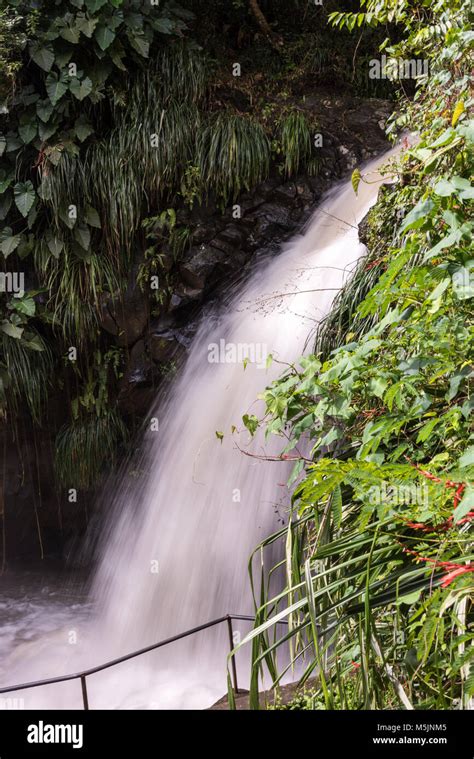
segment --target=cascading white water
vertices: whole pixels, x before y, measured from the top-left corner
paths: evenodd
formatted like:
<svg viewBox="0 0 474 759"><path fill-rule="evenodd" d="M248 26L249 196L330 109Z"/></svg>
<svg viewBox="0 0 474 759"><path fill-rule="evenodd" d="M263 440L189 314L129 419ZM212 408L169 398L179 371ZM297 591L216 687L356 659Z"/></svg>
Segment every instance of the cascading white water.
<svg viewBox="0 0 474 759"><path fill-rule="evenodd" d="M227 613L252 613L252 602L246 567L254 546L276 528L278 517L285 519L287 464L262 461L260 455L281 452L281 440L265 441L259 433L252 442L241 421L243 414L258 414L262 410L256 396L283 370L280 362L294 362L303 351L310 329L327 313L336 294L365 250L357 238L357 225L375 199L381 179L376 173L370 175L370 184L361 183L357 197L349 182L334 189L323 201L303 235L292 240L277 257L260 263L246 284L211 326L207 319L199 329L186 364L166 403L153 410L149 417L158 419L158 429L145 435L138 472L125 474L115 497L121 502L113 513L102 560L92 588L96 607L91 623L81 625L81 645L72 658L71 648L55 639L41 647L41 664L34 658L35 646L21 664L3 673L3 684L70 671L118 656ZM89 686L92 707L206 707L225 692L226 631L213 629L93 677ZM28 706L80 706L80 693L76 683L28 693ZM259 363L213 363L212 345L223 345L238 352L245 345L253 347ZM388 155L367 165L366 171L376 172ZM266 370L265 353L272 353L274 362ZM237 632L245 633L245 625L237 625ZM224 433L223 441L216 436L216 431ZM233 424L240 430L231 434Z"/></svg>

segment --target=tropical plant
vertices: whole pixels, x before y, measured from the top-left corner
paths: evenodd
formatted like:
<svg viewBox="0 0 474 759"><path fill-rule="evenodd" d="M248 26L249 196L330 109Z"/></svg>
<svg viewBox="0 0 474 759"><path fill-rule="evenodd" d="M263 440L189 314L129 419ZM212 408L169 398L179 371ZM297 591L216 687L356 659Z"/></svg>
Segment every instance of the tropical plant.
<svg viewBox="0 0 474 759"><path fill-rule="evenodd" d="M376 255L377 267L357 275L342 294L334 315L321 328L316 343L318 353L304 358L264 392L265 418L244 417L244 423L252 434L260 423L286 441L280 459L294 460L292 508L288 525L264 541L256 550L259 555L278 539L286 544L285 558L260 578L252 578L256 608L256 628L238 645L252 645L251 706L258 708L259 675L266 666L276 686L287 671L296 666L303 683L316 674L315 696L327 708L471 708L474 694L473 571L472 520L474 516L474 442L472 434L472 339L472 202L474 191L470 182L474 161L474 122L469 112L473 101L468 89L471 30L470 4L462 0L416 4L400 1L366 0L361 14L335 14L334 22L350 26L396 21L404 27L405 37L389 54L400 57L423 48L432 72L421 81L414 100L405 102L390 131L409 123L419 129L420 141L401 156L396 186L384 194L370 216L369 233L382 237ZM277 570L286 570L286 585L278 595L269 595L270 580ZM355 190L361 177L355 174Z"/></svg>
<svg viewBox="0 0 474 759"><path fill-rule="evenodd" d="M204 187L215 192L225 206L229 200L235 200L240 192L244 189L248 190L267 177L270 164L270 144L265 132L259 123L251 119L229 113L221 113L214 116L200 131L197 144L197 160Z"/></svg>

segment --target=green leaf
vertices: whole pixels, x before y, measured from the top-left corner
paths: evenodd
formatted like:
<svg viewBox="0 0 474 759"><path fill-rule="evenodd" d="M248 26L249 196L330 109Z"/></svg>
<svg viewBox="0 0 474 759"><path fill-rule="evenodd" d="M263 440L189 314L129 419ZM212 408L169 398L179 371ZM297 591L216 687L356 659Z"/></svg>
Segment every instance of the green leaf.
<svg viewBox="0 0 474 759"><path fill-rule="evenodd" d="M434 190L435 194L441 197L447 197L455 193L455 188L449 180L445 179L442 179L435 185Z"/></svg>
<svg viewBox="0 0 474 759"><path fill-rule="evenodd" d="M153 20L153 27L158 31L164 34L170 34L174 31L175 23L169 18L157 18Z"/></svg>
<svg viewBox="0 0 474 759"><path fill-rule="evenodd" d="M257 417L253 415L249 415L245 414L242 418L245 426L252 435L255 433L258 427L258 421Z"/></svg>
<svg viewBox="0 0 474 759"><path fill-rule="evenodd" d="M47 124L40 122L38 130L40 138L44 143L57 132L57 126L55 123Z"/></svg>
<svg viewBox="0 0 474 759"><path fill-rule="evenodd" d="M80 14L76 17L76 25L77 29L87 37L91 38L96 27L98 23L98 18L88 18Z"/></svg>
<svg viewBox="0 0 474 759"><path fill-rule="evenodd" d="M68 87L64 75L62 75L59 79L56 73L50 73L46 80L46 90L49 98L53 106L57 104L67 91Z"/></svg>
<svg viewBox="0 0 474 759"><path fill-rule="evenodd" d="M20 299L13 299L13 306L16 311L25 315L31 317L35 315L36 307L36 303L32 297L27 296Z"/></svg>
<svg viewBox="0 0 474 759"><path fill-rule="evenodd" d="M76 240L79 244L84 250L88 251L90 244L90 240L91 236L89 227L85 224L76 224L74 231L74 236Z"/></svg>
<svg viewBox="0 0 474 759"><path fill-rule="evenodd" d="M460 468L465 468L471 466L474 462L474 446L469 446L464 453L460 458L457 466Z"/></svg>
<svg viewBox="0 0 474 759"><path fill-rule="evenodd" d="M338 529L340 528L342 519L342 495L340 485L337 485L333 491L331 495L331 505L334 523L335 528Z"/></svg>
<svg viewBox="0 0 474 759"><path fill-rule="evenodd" d="M36 107L37 115L42 121L46 123L49 119L53 111L53 106L50 101L45 99L46 100L41 100L37 102Z"/></svg>
<svg viewBox="0 0 474 759"><path fill-rule="evenodd" d="M106 0L85 0L86 4L87 7L90 12L94 14L95 13L108 1Z"/></svg>
<svg viewBox="0 0 474 759"><path fill-rule="evenodd" d="M58 259L61 252L64 246L62 239L55 235L50 231L46 235L47 246L54 258Z"/></svg>
<svg viewBox="0 0 474 759"><path fill-rule="evenodd" d="M21 339L24 329L17 326L6 320L4 320L0 326L1 330L6 334L11 337L15 339Z"/></svg>
<svg viewBox="0 0 474 759"><path fill-rule="evenodd" d="M357 196L358 190L361 179L361 174L360 170L356 168L353 172L351 178L351 182L354 192Z"/></svg>
<svg viewBox="0 0 474 759"><path fill-rule="evenodd" d="M11 192L1 194L0 201L0 220L4 221L11 207L13 200Z"/></svg>
<svg viewBox="0 0 474 759"><path fill-rule="evenodd" d="M55 59L55 57L52 46L46 46L32 45L29 49L31 59L42 69L47 72L50 71Z"/></svg>
<svg viewBox="0 0 474 759"><path fill-rule="evenodd" d="M7 141L3 133L0 132L0 157L2 156L6 148L7 142Z"/></svg>
<svg viewBox="0 0 474 759"><path fill-rule="evenodd" d="M81 101L90 94L93 88L92 82L89 77L86 77L82 80L80 80L76 77L71 80L69 87L70 90L77 99Z"/></svg>
<svg viewBox="0 0 474 759"><path fill-rule="evenodd" d="M89 205L86 208L85 218L88 225L96 228L101 229L101 224L99 215L96 209Z"/></svg>
<svg viewBox="0 0 474 759"><path fill-rule="evenodd" d="M438 299L445 291L451 282L450 278L446 277L435 287L428 297L428 300L434 301Z"/></svg>
<svg viewBox="0 0 474 759"><path fill-rule="evenodd" d="M5 171L4 170L0 170L0 195L4 193L10 186L12 182L13 176L13 174L7 175Z"/></svg>
<svg viewBox="0 0 474 759"><path fill-rule="evenodd" d="M18 127L18 131L21 138L25 144L29 144L36 136L37 132L37 124L34 120Z"/></svg>
<svg viewBox="0 0 474 759"><path fill-rule="evenodd" d="M6 259L17 248L19 244L21 239L21 235L13 235L11 227L5 227L0 233L0 249Z"/></svg>
<svg viewBox="0 0 474 759"><path fill-rule="evenodd" d="M462 499L456 508L453 513L454 522L457 522L468 514L472 510L474 510L474 488L468 487L465 491L464 495Z"/></svg>
<svg viewBox="0 0 474 759"><path fill-rule="evenodd" d="M150 44L146 38L142 35L135 34L131 32L128 32L127 35L131 45L136 51L140 56L147 58L149 53Z"/></svg>
<svg viewBox="0 0 474 759"><path fill-rule="evenodd" d="M15 203L19 211L25 219L26 218L35 201L36 194L32 183L29 179L29 181L16 183L13 189Z"/></svg>
<svg viewBox="0 0 474 759"><path fill-rule="evenodd" d="M80 34L80 30L75 26L71 26L67 25L62 28L60 32L60 36L67 41L73 44L77 44L79 42Z"/></svg>
<svg viewBox="0 0 474 759"><path fill-rule="evenodd" d="M401 232L421 227L425 222L427 217L434 207L434 202L430 199L419 201L416 205L405 218L400 229Z"/></svg>
<svg viewBox="0 0 474 759"><path fill-rule="evenodd" d="M94 132L94 130L91 124L83 114L76 119L74 127L78 139L82 142L89 136Z"/></svg>
<svg viewBox="0 0 474 759"><path fill-rule="evenodd" d="M108 27L103 25L101 25L95 30L94 35L100 48L104 51L111 45L115 38L115 32Z"/></svg>
<svg viewBox="0 0 474 759"><path fill-rule="evenodd" d="M436 417L429 420L421 429L418 434L416 441L417 443L421 443L426 441L435 427L440 421L437 417Z"/></svg>

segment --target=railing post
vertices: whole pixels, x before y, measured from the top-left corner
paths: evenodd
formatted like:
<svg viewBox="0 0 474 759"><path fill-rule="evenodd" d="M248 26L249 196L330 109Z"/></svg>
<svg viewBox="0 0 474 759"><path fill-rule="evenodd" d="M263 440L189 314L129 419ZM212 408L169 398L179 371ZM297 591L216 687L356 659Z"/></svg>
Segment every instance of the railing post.
<svg viewBox="0 0 474 759"><path fill-rule="evenodd" d="M80 679L81 679L82 694L84 710L89 710L88 698L86 682L86 678L83 674Z"/></svg>
<svg viewBox="0 0 474 759"><path fill-rule="evenodd" d="M235 693L239 694L238 686L236 665L236 661L235 656L231 656L231 663L233 679L233 684ZM232 616L227 615L227 620L229 640L230 649L231 653L234 647L233 636Z"/></svg>

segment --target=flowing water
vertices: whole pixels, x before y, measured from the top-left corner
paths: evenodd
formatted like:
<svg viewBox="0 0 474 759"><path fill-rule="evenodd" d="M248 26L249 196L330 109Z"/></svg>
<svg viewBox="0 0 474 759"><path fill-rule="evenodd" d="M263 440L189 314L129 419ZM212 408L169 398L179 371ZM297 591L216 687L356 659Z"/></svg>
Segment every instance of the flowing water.
<svg viewBox="0 0 474 759"><path fill-rule="evenodd" d="M333 299L366 249L358 242L357 225L375 200L381 179L376 170L387 159L387 155L369 165L371 184L361 183L357 197L349 183L337 186L325 197L303 234L287 244L278 256L258 263L239 292L201 323L188 358L166 401L151 411L149 429L144 438L140 457L105 496L116 501L102 545L102 557L88 602L55 590L20 594L7 587L0 596L3 609L1 684L6 685L74 671L111 659L227 613L249 614L253 609L247 572L249 556L258 543L287 519L287 463L265 461L263 457L281 452L282 440L265 441L259 433L252 441L241 422L243 414L258 414L263 410L257 396L282 370L282 363L294 362L305 350L309 333L330 308ZM222 625L89 678L89 695L91 708L206 708L226 690L227 629ZM20 692L26 707L81 707L79 681ZM235 623L235 642L250 629L247 623ZM245 654L237 660L244 682ZM266 355L272 354L274 360L267 369Z"/></svg>

